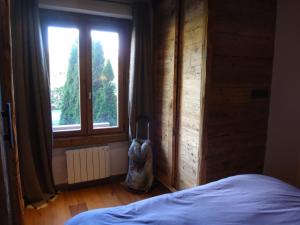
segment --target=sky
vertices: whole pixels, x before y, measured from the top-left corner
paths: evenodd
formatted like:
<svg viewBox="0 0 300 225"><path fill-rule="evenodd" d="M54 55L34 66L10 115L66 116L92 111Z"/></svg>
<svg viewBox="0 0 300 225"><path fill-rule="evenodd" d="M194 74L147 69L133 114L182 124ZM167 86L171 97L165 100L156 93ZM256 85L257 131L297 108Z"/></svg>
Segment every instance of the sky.
<svg viewBox="0 0 300 225"><path fill-rule="evenodd" d="M71 28L57 27L50 26L48 29L48 40L49 54L50 76L50 83L51 89L63 86L66 79L66 75L70 53L73 43L78 43L79 34L79 30L75 28ZM111 62L115 76L115 82L118 83L118 58L119 40L118 33L114 32L109 32L94 30L90 33L93 40L99 40L102 44L105 60L109 59Z"/></svg>

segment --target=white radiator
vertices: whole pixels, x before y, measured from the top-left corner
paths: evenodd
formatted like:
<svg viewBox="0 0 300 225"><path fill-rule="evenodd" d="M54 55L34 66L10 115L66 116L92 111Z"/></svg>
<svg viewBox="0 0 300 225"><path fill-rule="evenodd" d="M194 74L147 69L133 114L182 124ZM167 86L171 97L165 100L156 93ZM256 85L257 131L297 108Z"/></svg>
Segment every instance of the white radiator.
<svg viewBox="0 0 300 225"><path fill-rule="evenodd" d="M109 146L98 146L96 147L92 147L80 149L66 151L67 165L68 180L68 184L72 184L76 183L83 182L104 178L110 176L110 167Z"/></svg>

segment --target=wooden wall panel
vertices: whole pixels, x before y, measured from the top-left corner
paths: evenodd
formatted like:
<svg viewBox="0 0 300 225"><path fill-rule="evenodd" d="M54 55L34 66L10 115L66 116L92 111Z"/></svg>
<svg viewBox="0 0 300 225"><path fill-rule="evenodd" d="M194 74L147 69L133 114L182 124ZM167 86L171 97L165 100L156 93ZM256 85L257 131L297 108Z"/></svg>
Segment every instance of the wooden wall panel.
<svg viewBox="0 0 300 225"><path fill-rule="evenodd" d="M154 139L157 155L157 175L160 181L166 185L172 187L174 180L175 157L174 150L174 141L173 130L175 126L174 122L175 120L175 105L176 101L174 98L174 92L176 83L175 62L177 38L176 34L177 24L177 11L176 6L177 2L173 0L154 1L154 61L155 93L155 135Z"/></svg>
<svg viewBox="0 0 300 225"><path fill-rule="evenodd" d="M205 71L201 68L207 64L205 64L206 48L206 21L207 17L206 4L206 0L186 0L182 2L182 7L180 33L180 45L179 60L180 64L178 84L179 97L178 101L179 107L178 106L177 149L177 166L176 189L182 189L198 185L199 181L200 156L201 150L201 144L203 111L202 96L204 84L204 79L203 79Z"/></svg>
<svg viewBox="0 0 300 225"><path fill-rule="evenodd" d="M155 120L156 133L155 144L158 153L157 158L158 176L161 181L169 186L181 189L194 186L199 183L199 169L200 167L203 108L201 102L204 92L204 83L203 74L205 73L207 9L206 0L165 0L154 2L154 31L155 43L154 47L155 51L154 57L155 73L155 101L156 105Z"/></svg>
<svg viewBox="0 0 300 225"><path fill-rule="evenodd" d="M276 14L276 0L245 0L241 1L233 0L165 0L154 1L155 37L154 53L156 97L156 137L155 142L158 152L158 175L170 185L180 189L241 173L262 173L265 150L269 105L270 86L272 77L275 20Z"/></svg>
<svg viewBox="0 0 300 225"><path fill-rule="evenodd" d="M269 104L269 96L272 73L273 52L274 44L274 33L276 10L276 0L245 0L241 1L227 0L222 1L212 0L209 3L209 43L211 47L208 51L210 60L208 64L210 72L207 76L205 113L205 136L206 142L204 146L204 162L201 169L206 172L201 182L203 183L233 175L244 173L262 173L265 151Z"/></svg>

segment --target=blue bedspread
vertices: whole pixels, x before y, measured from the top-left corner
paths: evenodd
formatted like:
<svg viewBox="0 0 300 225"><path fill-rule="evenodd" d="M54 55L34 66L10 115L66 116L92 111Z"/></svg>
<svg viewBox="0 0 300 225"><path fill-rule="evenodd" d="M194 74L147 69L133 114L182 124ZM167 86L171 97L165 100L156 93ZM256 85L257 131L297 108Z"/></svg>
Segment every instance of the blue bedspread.
<svg viewBox="0 0 300 225"><path fill-rule="evenodd" d="M113 225L111 224L130 225L152 224L161 225L173 225L177 224L192 225L289 225L300 225L300 190L276 179L260 175L241 175L224 179L197 187L169 194L162 195L127 205L110 208L93 210L82 213L69 220L65 225Z"/></svg>

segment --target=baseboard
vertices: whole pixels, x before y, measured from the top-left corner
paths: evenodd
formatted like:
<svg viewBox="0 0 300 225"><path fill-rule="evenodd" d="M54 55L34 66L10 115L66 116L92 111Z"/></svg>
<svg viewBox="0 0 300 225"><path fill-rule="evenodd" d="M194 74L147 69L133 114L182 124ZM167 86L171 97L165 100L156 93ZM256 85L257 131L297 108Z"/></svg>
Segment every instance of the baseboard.
<svg viewBox="0 0 300 225"><path fill-rule="evenodd" d="M57 190L60 191L65 191L76 190L86 188L93 187L105 184L113 183L118 182L122 182L125 180L126 176L126 174L122 174L120 175L116 175L106 178L98 180L85 182L73 184L66 184L68 183L60 184L56 185ZM176 190L167 186L160 181L156 178L155 178L153 183L152 188L156 188L155 187L159 188L162 192L162 193L166 193L175 192Z"/></svg>
<svg viewBox="0 0 300 225"><path fill-rule="evenodd" d="M153 186L157 186L163 193L166 193L175 192L169 188L161 182L156 178L155 178Z"/></svg>
<svg viewBox="0 0 300 225"><path fill-rule="evenodd" d="M158 178L156 178L156 181L163 187L167 190L169 191L167 192L176 192L177 190L175 188L168 185L160 179Z"/></svg>
<svg viewBox="0 0 300 225"><path fill-rule="evenodd" d="M56 189L59 191L64 191L75 190L79 189L92 187L105 184L116 182L120 182L125 180L126 176L126 174L122 174L120 175L116 175L98 180L91 181L79 183L73 184L66 184L68 183L60 184L56 185Z"/></svg>

